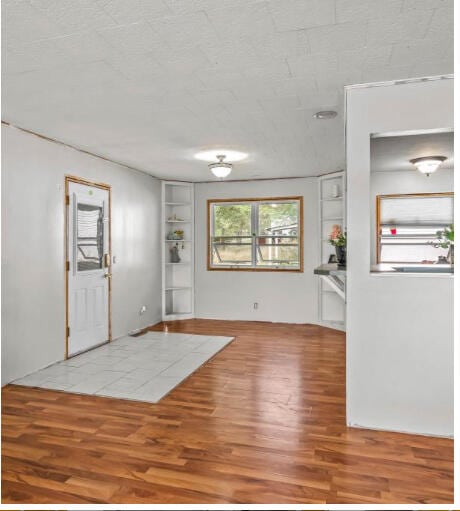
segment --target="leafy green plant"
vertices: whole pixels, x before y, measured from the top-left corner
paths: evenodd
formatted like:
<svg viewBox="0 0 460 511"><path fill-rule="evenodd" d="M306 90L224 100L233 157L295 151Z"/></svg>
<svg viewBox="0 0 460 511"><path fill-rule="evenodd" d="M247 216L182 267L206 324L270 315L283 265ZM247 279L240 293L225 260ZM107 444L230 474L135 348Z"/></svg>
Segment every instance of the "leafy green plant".
<svg viewBox="0 0 460 511"><path fill-rule="evenodd" d="M451 225L442 230L437 231L436 234L438 241L431 243L437 248L451 248L454 244L454 226L452 223Z"/></svg>

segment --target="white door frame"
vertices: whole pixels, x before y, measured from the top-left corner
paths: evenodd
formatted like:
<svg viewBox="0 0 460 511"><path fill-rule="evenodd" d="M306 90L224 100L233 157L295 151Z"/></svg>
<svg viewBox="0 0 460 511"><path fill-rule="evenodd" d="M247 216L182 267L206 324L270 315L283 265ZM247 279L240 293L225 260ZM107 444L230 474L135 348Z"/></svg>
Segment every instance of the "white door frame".
<svg viewBox="0 0 460 511"><path fill-rule="evenodd" d="M75 176L65 175L65 182L64 209L65 212L64 233L65 244L64 259L65 283L65 359L69 358L68 342L69 338L69 272L70 268L68 248L68 232L69 210L70 199L69 194L69 182L95 187L108 191L108 256L104 262L106 268L111 274L111 186L104 183L99 183L87 180ZM108 278L108 341L112 341L111 318L111 303L112 279Z"/></svg>

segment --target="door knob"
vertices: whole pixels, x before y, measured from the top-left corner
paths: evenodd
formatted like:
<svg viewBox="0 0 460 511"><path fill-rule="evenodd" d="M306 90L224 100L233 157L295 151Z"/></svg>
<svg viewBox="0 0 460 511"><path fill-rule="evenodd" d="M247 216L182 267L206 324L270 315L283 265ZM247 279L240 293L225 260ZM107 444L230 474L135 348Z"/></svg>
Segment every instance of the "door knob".
<svg viewBox="0 0 460 511"><path fill-rule="evenodd" d="M112 274L110 273L105 273L104 276L104 278L108 278L107 279L112 277Z"/></svg>

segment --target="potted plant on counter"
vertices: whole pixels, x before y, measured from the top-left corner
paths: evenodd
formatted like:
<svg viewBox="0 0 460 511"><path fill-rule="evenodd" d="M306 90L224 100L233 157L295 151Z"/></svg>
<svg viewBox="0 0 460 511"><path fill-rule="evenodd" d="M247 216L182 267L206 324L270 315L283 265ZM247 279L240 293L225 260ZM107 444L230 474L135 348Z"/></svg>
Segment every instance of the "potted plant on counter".
<svg viewBox="0 0 460 511"><path fill-rule="evenodd" d="M332 230L329 236L329 243L335 247L337 262L339 266L346 266L346 232L342 232L341 226L337 225L333 225Z"/></svg>
<svg viewBox="0 0 460 511"><path fill-rule="evenodd" d="M431 243L437 248L441 248L448 249L447 257L447 261L452 265L454 264L454 225L452 224L444 229L436 232L436 236L438 241Z"/></svg>

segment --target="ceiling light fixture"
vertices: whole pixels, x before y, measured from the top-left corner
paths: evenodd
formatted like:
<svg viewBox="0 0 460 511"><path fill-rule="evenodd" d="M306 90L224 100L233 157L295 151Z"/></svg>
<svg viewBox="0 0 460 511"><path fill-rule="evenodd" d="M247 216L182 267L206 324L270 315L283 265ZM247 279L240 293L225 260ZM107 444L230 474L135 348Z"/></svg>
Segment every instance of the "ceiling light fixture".
<svg viewBox="0 0 460 511"><path fill-rule="evenodd" d="M217 163L213 163L208 165L209 168L214 175L219 178L224 178L230 174L232 170L232 164L223 161L226 157L226 155L216 155L216 158L220 161Z"/></svg>
<svg viewBox="0 0 460 511"><path fill-rule="evenodd" d="M337 116L337 112L333 110L326 110L324 111L320 111L316 112L313 116L315 119L322 120L326 120L335 118Z"/></svg>
<svg viewBox="0 0 460 511"><path fill-rule="evenodd" d="M417 169L419 171L424 174L428 177L428 176L436 171L439 167L448 157L442 156L429 156L425 157L421 157L409 160Z"/></svg>

